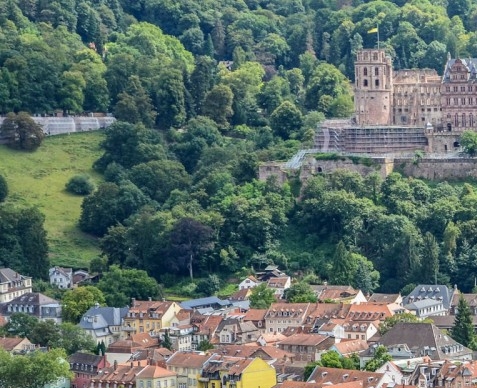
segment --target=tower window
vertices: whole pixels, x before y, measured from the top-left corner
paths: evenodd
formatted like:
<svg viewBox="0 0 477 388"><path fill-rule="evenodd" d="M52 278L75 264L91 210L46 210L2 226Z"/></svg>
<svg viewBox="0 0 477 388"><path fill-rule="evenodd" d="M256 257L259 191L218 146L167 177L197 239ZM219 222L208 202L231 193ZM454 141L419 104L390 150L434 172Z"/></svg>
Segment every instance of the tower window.
<svg viewBox="0 0 477 388"><path fill-rule="evenodd" d="M377 67L375 67L375 76L378 76L379 74L379 68Z"/></svg>
<svg viewBox="0 0 477 388"><path fill-rule="evenodd" d="M368 71L366 67L363 69L363 75L366 76L368 75Z"/></svg>
<svg viewBox="0 0 477 388"><path fill-rule="evenodd" d="M377 78L375 81L375 86L378 87L379 87L379 81Z"/></svg>
<svg viewBox="0 0 477 388"><path fill-rule="evenodd" d="M373 53L373 60L377 61L378 59L378 54L377 53Z"/></svg>
<svg viewBox="0 0 477 388"><path fill-rule="evenodd" d="M368 86L368 80L365 79L363 82L363 86L366 87Z"/></svg>

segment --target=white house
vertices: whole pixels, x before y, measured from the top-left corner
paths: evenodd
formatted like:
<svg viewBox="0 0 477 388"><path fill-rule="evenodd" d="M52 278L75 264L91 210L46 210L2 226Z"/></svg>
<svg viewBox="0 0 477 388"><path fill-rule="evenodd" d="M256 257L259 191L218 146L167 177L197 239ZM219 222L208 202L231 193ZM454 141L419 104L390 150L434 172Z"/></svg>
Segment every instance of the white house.
<svg viewBox="0 0 477 388"><path fill-rule="evenodd" d="M51 284L61 289L71 288L73 283L73 272L71 268L64 268L56 266L49 269L49 279Z"/></svg>
<svg viewBox="0 0 477 388"><path fill-rule="evenodd" d="M254 276L248 276L247 278L242 281L239 285L239 290L253 288L260 284L260 280L259 282Z"/></svg>

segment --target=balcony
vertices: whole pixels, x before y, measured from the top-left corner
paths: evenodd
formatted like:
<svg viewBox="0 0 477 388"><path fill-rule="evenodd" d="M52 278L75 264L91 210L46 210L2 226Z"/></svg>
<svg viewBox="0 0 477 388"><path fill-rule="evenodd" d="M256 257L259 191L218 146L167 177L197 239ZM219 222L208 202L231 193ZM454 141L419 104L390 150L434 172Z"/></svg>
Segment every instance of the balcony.
<svg viewBox="0 0 477 388"><path fill-rule="evenodd" d="M209 378L205 377L199 377L198 380L200 382L209 382L210 380Z"/></svg>

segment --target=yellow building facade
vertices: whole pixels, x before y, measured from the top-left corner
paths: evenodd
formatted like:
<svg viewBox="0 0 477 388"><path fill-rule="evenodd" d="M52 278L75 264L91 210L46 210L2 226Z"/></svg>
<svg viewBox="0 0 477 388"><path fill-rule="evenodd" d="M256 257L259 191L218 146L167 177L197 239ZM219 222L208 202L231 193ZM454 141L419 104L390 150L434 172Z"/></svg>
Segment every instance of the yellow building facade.
<svg viewBox="0 0 477 388"><path fill-rule="evenodd" d="M171 322L175 316L182 308L175 302L145 301L133 301L132 305L127 315L124 319L124 329L135 334L140 333L149 333L152 335L159 335L160 330L171 326Z"/></svg>
<svg viewBox="0 0 477 388"><path fill-rule="evenodd" d="M243 359L216 355L210 360L204 368L198 384L198 388L270 388L276 385L276 372L274 368L260 358L248 359Z"/></svg>

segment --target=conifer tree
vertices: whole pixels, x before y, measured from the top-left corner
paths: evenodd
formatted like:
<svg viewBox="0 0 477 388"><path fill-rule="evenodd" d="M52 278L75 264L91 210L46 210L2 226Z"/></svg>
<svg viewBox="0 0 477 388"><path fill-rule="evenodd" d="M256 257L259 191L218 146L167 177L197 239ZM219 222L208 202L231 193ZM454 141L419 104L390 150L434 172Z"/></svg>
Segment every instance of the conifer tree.
<svg viewBox="0 0 477 388"><path fill-rule="evenodd" d="M347 250L345 245L343 241L341 241L337 244L333 258L332 272L330 277L333 284L340 285L350 285L353 279L352 278L356 270L351 254Z"/></svg>
<svg viewBox="0 0 477 388"><path fill-rule="evenodd" d="M471 311L467 302L461 294L458 304L458 309L457 313L455 317L454 326L451 330L450 335L451 333L452 338L461 344L471 349L476 350L477 348L477 338L473 327Z"/></svg>

